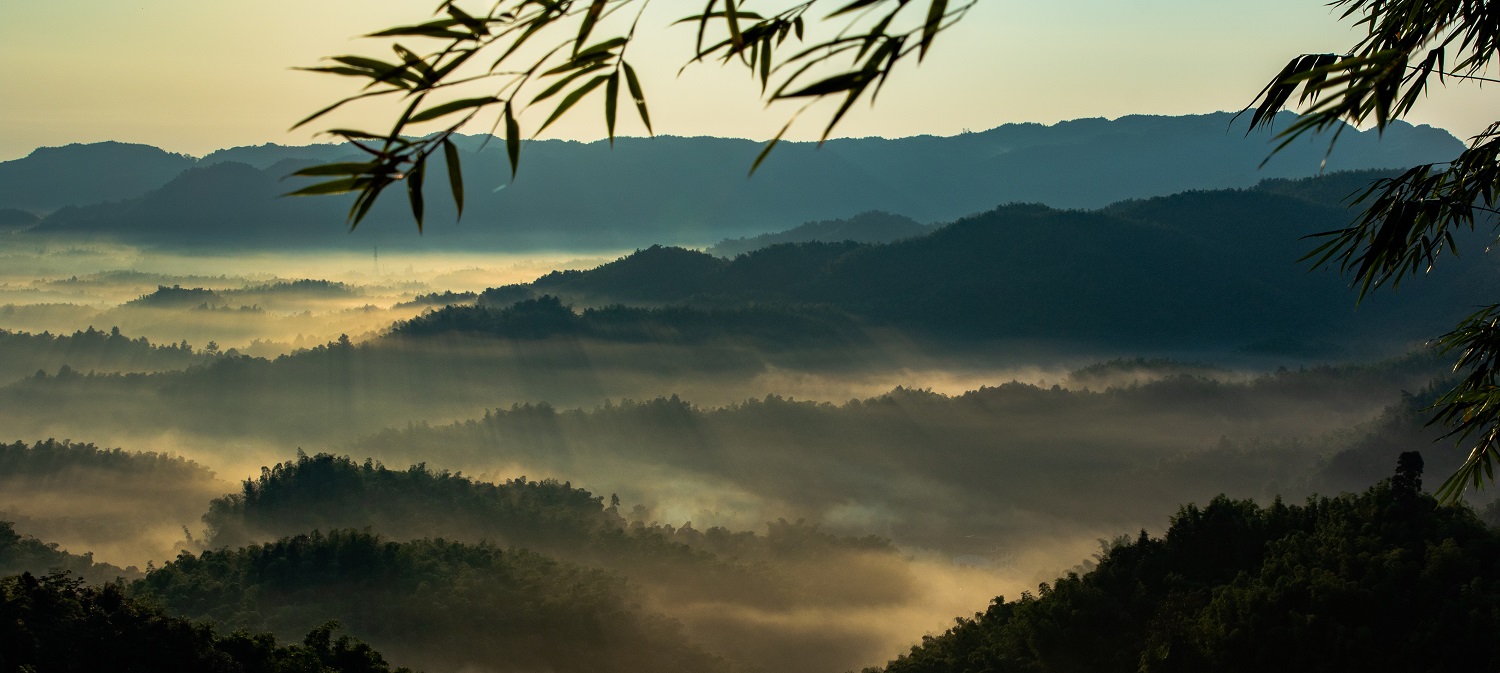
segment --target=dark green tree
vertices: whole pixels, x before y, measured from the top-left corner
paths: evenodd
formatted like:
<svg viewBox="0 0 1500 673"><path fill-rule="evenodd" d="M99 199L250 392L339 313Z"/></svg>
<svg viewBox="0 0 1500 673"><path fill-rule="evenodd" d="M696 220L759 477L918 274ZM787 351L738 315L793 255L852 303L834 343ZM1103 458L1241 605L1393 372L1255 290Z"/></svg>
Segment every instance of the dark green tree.
<svg viewBox="0 0 1500 673"><path fill-rule="evenodd" d="M1184 506L1160 539L1147 536L1109 546L1092 572L1068 575L1010 602L998 597L988 609L923 642L886 666L887 673L1004 673L1012 671L1168 672L1173 671L1439 671L1500 666L1500 649L1493 634L1500 624L1494 605L1499 595L1500 534L1482 524L1468 508L1440 506L1435 498L1409 489L1420 479L1420 457L1403 455L1396 475L1361 494L1311 499L1301 506L1275 502L1267 507L1219 496L1205 506Z"/></svg>

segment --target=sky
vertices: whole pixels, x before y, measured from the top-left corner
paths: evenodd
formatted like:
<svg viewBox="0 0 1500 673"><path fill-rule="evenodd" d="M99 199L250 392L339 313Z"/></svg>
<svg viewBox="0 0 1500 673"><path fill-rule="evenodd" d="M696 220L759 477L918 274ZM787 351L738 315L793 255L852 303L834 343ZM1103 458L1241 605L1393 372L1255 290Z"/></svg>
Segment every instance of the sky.
<svg viewBox="0 0 1500 673"><path fill-rule="evenodd" d="M348 80L294 70L335 54L381 55L388 47L357 35L429 17L434 0L262 0L252 3L205 2L201 0L0 0L0 161L24 156L36 147L108 140L144 143L195 156L229 146L321 142L319 128L287 130L296 120L352 91ZM1358 37L1328 6L1313 0L981 0L965 21L943 37L921 67L899 70L875 107L858 106L838 128L837 136L949 135L1014 122L1052 123L1068 119L1145 114L1191 114L1242 108L1287 59L1299 53L1345 51ZM691 54L693 29L669 24L700 6L701 0L653 0L632 58L643 79L657 134L770 138L788 121L794 107L763 104L744 70L704 64L678 71ZM1434 92L1408 120L1438 126L1466 138L1494 120L1494 87L1454 86ZM592 140L605 135L597 102L549 128L545 137ZM376 129L393 117L392 108L373 104L336 119L339 124ZM807 114L787 137L814 139L822 131L817 114ZM646 134L632 118L620 126L621 135ZM747 0L750 9L782 6Z"/></svg>

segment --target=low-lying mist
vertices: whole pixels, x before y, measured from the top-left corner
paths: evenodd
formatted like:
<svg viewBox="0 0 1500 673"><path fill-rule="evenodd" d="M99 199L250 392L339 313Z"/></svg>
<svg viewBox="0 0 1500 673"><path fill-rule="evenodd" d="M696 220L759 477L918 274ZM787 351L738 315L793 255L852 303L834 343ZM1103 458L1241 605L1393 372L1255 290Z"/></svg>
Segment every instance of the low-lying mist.
<svg viewBox="0 0 1500 673"><path fill-rule="evenodd" d="M411 303L423 295L452 291L478 291L491 286L529 281L554 269L589 268L613 256L579 256L573 253L491 254L371 252L365 256L342 253L271 253L187 255L99 242L67 246L27 244L0 236L0 330L69 333L91 326L104 331L116 326L131 336L171 345L185 340L198 349L213 341L224 351L232 348L255 355L273 356L337 340L340 334L373 336L397 320L413 317L433 304ZM179 296L156 302L139 300L173 288L209 291L213 296Z"/></svg>
<svg viewBox="0 0 1500 673"><path fill-rule="evenodd" d="M683 661L725 661L727 670L838 671L879 664L1001 594L1013 596L1079 566L1117 535L1164 528L1179 505L1223 494L1265 500L1364 487L1384 475L1399 451L1424 449L1434 475L1461 458L1420 422L1442 364L1427 350L1372 364L1326 364L1247 352L1138 352L1047 341L939 341L857 321L819 307L591 307L592 314L537 299L469 317L500 325L487 333L430 310L482 301L480 291L598 262L567 256L263 256L187 257L103 245L31 250L0 246L0 259L17 262L0 275L0 425L15 444L0 447L0 516L18 531L118 566L158 567L158 588L182 614L211 604L194 577L253 544L281 550L345 543L439 558L458 578L401 589L415 615L431 596L460 597L479 615L502 609L463 589L494 580L493 567L517 568L537 592L619 616L621 629L655 645L681 639ZM349 618L391 596L340 594L358 583L336 566L292 589L238 588L265 612L217 607L197 616L297 637L333 617L390 654L440 670L521 670L492 655L460 656L380 622ZM546 584L556 577L576 579L597 595Z"/></svg>

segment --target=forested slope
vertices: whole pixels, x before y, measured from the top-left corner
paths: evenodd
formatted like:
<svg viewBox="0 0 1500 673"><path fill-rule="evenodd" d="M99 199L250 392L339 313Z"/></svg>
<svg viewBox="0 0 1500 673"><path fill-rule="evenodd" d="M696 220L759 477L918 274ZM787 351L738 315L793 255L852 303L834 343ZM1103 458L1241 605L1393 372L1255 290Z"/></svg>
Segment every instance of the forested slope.
<svg viewBox="0 0 1500 673"><path fill-rule="evenodd" d="M1300 506L1276 501L1269 505L1219 498L1202 507L1184 505L1163 537L1125 538L1102 554L1095 569L1084 574L1071 574L1014 601L997 598L987 611L962 619L946 633L928 639L882 669L887 673L938 673L1058 670L1108 672L1208 671L1259 673L1266 671L1446 671L1493 668L1500 664L1500 610L1500 533L1483 525L1467 507L1441 507L1421 490L1421 457L1404 453L1396 476L1360 494L1315 498Z"/></svg>

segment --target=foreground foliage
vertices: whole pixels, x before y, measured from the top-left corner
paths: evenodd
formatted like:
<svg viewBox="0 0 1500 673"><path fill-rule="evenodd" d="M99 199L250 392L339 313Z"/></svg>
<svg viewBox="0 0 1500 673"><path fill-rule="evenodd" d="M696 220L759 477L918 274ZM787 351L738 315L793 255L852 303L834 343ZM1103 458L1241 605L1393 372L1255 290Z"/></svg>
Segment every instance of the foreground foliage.
<svg viewBox="0 0 1500 673"><path fill-rule="evenodd" d="M1428 95L1430 82L1495 83L1490 74L1500 49L1500 4L1483 0L1336 0L1343 16L1365 32L1347 53L1304 54L1292 59L1257 97L1251 126L1269 126L1287 105L1305 105L1306 114L1281 132L1283 148L1305 134L1372 122L1382 131L1410 112ZM1361 296L1380 286L1397 287L1404 279L1429 272L1445 251L1457 255L1464 233L1488 228L1480 249L1486 251L1494 235L1500 204L1500 122L1495 122L1471 139L1467 148L1450 161L1417 165L1398 176L1379 179L1357 196L1365 211L1352 224L1323 234L1325 242L1307 256L1321 265L1334 266L1350 275ZM1454 368L1466 375L1436 404L1433 421L1450 427L1452 436L1471 446L1469 460L1438 489L1444 499L1457 499L1468 486L1482 487L1493 475L1500 448L1500 303L1470 314L1438 342L1445 350L1458 354Z"/></svg>
<svg viewBox="0 0 1500 673"><path fill-rule="evenodd" d="M1268 507L1219 497L1205 507L1183 506L1163 538L1140 537L1107 550L1092 573L1070 575L1012 602L998 597L988 610L923 643L885 667L888 673L1039 671L1337 671L1382 670L1418 671L1487 670L1500 666L1500 551L1500 533L1483 525L1469 509L1442 506L1420 490L1421 457L1407 453L1395 477L1357 495L1310 499L1305 506L1290 506L1278 501Z"/></svg>
<svg viewBox="0 0 1500 673"><path fill-rule="evenodd" d="M208 673L384 673L392 670L377 651L347 636L333 637L334 623L313 628L301 644L278 645L272 636L239 631L224 636L208 625L166 615L161 609L129 596L121 584L89 586L63 571L39 577L28 573L0 579L0 671L196 671Z"/></svg>

